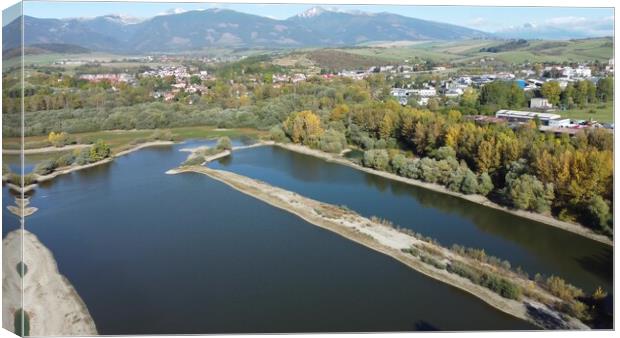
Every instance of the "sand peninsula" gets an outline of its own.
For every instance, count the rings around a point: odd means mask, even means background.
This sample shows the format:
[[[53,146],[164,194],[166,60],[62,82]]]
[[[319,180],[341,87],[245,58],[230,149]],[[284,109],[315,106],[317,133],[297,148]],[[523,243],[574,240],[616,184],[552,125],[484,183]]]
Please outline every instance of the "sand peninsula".
[[[466,256],[460,255],[431,241],[394,227],[384,221],[366,218],[348,209],[317,201],[283,189],[275,187],[263,182],[230,172],[212,169],[201,165],[188,165],[169,170],[166,174],[177,174],[187,172],[193,172],[206,175],[244,193],[271,205],[296,215],[308,222],[391,257],[425,275],[463,290],[481,299],[490,305],[504,312],[532,323],[544,329],[590,329],[577,319],[561,313],[547,305],[562,301],[530,280],[508,270],[501,270],[496,266],[478,261]],[[454,273],[449,272],[445,267],[451,264],[461,264],[497,274],[528,291],[518,300],[505,298],[490,290]]]
[[[563,221],[550,216],[528,211],[512,209],[498,204],[481,195],[474,194],[468,195],[452,191],[441,185],[404,177],[391,173],[370,168],[359,165],[342,156],[344,154],[333,154],[310,148],[299,144],[281,143],[275,143],[274,145],[287,150],[319,158],[329,162],[332,162],[348,166],[361,171],[386,178],[441,193],[453,196],[488,207],[551,226],[594,240],[608,245],[613,247],[613,242],[609,237],[597,233],[590,229],[579,224]]]
[[[74,335],[83,336],[97,335],[96,326],[86,306],[69,281],[59,273],[57,264],[51,252],[39,241],[35,235],[27,231],[18,229],[7,234],[3,241],[3,328],[15,332],[14,322],[16,310],[23,308],[27,314],[31,336],[70,336]],[[21,261],[22,235],[23,234],[24,271],[23,284],[23,305],[22,302],[22,278],[18,266]]]
[[[248,146],[233,147],[233,151],[262,146],[276,146],[294,152],[318,158],[326,161],[343,165],[371,174],[392,180],[460,198],[465,200],[517,216],[531,220],[588,238],[613,247],[613,241],[609,237],[597,233],[590,229],[579,224],[563,221],[551,216],[523,210],[512,209],[498,204],[481,195],[474,194],[468,195],[453,191],[441,185],[404,177],[391,173],[370,168],[357,164],[343,156],[351,149],[345,149],[339,154],[333,154],[310,148],[299,144],[283,143],[271,141],[261,141]],[[205,159],[203,165],[211,161],[230,155],[230,153],[218,153]],[[200,147],[191,149],[182,149],[181,151],[190,152],[189,160],[200,150],[208,147]]]

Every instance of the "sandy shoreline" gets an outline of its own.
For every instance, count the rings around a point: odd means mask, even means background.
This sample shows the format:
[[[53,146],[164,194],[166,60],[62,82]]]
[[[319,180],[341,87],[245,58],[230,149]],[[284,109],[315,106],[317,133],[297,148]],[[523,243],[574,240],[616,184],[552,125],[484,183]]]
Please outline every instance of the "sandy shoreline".
[[[29,317],[31,336],[66,336],[75,335],[84,336],[97,334],[96,326],[86,306],[69,281],[59,273],[57,264],[50,250],[41,243],[34,234],[24,230],[16,230],[9,233],[3,240],[3,328],[14,332],[14,316],[17,309],[24,308]],[[23,236],[25,273],[23,281],[24,286],[23,293],[24,304],[22,304],[21,286],[22,280],[16,266],[21,260],[21,252],[22,232]]]
[[[573,318],[566,321],[562,320],[557,312],[534,300],[525,298],[520,301],[504,298],[488,289],[473,283],[467,279],[422,262],[420,258],[403,252],[402,249],[426,247],[432,246],[433,251],[438,253],[437,259],[441,261],[457,261],[483,265],[484,269],[496,270],[496,268],[487,264],[476,262],[469,258],[457,255],[447,249],[420,239],[338,207],[307,198],[295,193],[269,185],[263,182],[229,172],[198,166],[188,166],[170,170],[168,174],[191,172],[201,173],[219,181],[241,192],[249,195],[273,206],[294,214],[308,222],[391,257],[425,275],[463,290],[479,298],[495,308],[544,328],[558,328],[557,326],[551,327],[531,315],[527,307],[534,307],[557,319],[562,323],[559,327],[575,329],[589,329],[584,324]],[[507,277],[523,287],[527,287],[543,298],[554,301],[558,299],[514,273]]]
[[[289,144],[275,143],[276,146],[295,152],[312,156],[328,161],[348,166],[358,170],[389,179],[435,191],[457,197],[491,208],[561,229],[608,245],[613,246],[613,241],[606,236],[596,233],[590,229],[580,225],[559,220],[553,217],[522,210],[516,210],[505,207],[491,201],[485,197],[480,195],[467,195],[452,191],[441,185],[430,183],[404,177],[398,175],[361,166],[337,155],[330,154],[303,146],[294,144]]]
[[[53,179],[58,176],[93,167],[111,162],[116,158],[126,155],[144,148],[149,147],[171,145],[175,143],[171,141],[154,141],[152,142],[148,142],[137,145],[129,149],[116,153],[109,157],[99,161],[83,165],[74,165],[57,169],[52,173],[45,175],[34,174],[36,179],[37,183],[48,181]],[[37,184],[32,184],[22,188],[14,184],[8,183],[10,188],[16,191],[25,193],[37,187]]]

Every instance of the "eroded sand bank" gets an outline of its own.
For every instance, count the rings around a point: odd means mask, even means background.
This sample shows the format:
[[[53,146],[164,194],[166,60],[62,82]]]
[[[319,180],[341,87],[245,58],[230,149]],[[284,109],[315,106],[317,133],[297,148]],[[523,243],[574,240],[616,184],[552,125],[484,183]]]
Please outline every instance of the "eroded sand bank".
[[[57,264],[52,254],[38,239],[35,235],[27,231],[18,229],[7,234],[3,241],[3,327],[8,330],[14,331],[15,312],[21,308],[25,310],[29,318],[30,336],[43,336],[96,335],[97,331],[93,320],[86,306],[69,281],[59,273]],[[23,258],[25,273],[23,279],[23,305],[21,292],[22,288],[22,278],[18,270],[18,264],[22,261],[21,252],[23,235]]]

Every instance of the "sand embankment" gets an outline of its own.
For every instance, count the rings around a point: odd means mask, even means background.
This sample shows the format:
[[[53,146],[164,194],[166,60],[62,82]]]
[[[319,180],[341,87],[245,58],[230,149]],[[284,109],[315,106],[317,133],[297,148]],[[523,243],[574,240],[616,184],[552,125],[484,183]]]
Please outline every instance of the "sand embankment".
[[[40,148],[26,149],[22,152],[25,154],[40,154],[44,153],[59,152],[80,149],[87,147],[91,147],[91,144],[76,144],[72,145],[67,145],[60,147],[56,147],[52,146]],[[19,149],[3,149],[2,152],[3,154],[12,155],[19,155],[22,151]]]
[[[456,287],[472,294],[494,307],[504,312],[533,323],[541,327],[553,329],[561,328],[580,329],[589,329],[577,319],[571,318],[565,320],[555,311],[537,301],[527,298],[518,301],[504,298],[492,291],[444,269],[440,269],[423,262],[420,257],[401,251],[414,247],[424,251],[438,261],[448,264],[457,261],[492,271],[498,270],[493,266],[475,261],[470,258],[457,255],[451,251],[438,245],[422,240],[381,223],[377,220],[371,220],[346,209],[317,201],[283,189],[272,186],[263,182],[230,172],[212,169],[201,166],[187,166],[167,171],[168,175],[186,172],[202,173],[222,182],[243,193],[247,194],[273,206],[294,214],[310,223],[333,232],[393,258],[421,273]],[[505,272],[501,275],[522,287],[527,287],[529,291],[550,302],[558,300],[530,281],[522,278],[513,273]],[[532,313],[531,308],[537,308],[536,315]],[[555,318],[550,322],[540,318]]]
[[[6,330],[14,331],[15,312],[22,307],[29,317],[30,336],[69,336],[74,335],[85,336],[97,334],[96,326],[86,306],[69,281],[59,273],[57,264],[52,254],[37,238],[34,234],[24,230],[16,230],[8,234],[3,240],[3,326]],[[23,258],[25,274],[23,280],[23,304],[22,301],[22,279],[17,267],[22,260],[22,233],[23,235]]]
[[[113,155],[113,157],[118,157],[123,156],[136,151],[147,147],[162,146],[171,145],[175,143],[172,141],[151,141],[153,142],[148,142],[139,144],[129,149],[122,151],[119,152]]]
[[[613,246],[613,241],[606,236],[596,233],[590,229],[578,224],[562,221],[550,216],[522,210],[511,209],[493,202],[484,196],[472,194],[468,195],[452,191],[441,185],[417,180],[400,176],[395,174],[370,168],[364,167],[338,155],[328,153],[301,145],[276,143],[276,146],[292,151],[320,158],[327,161],[349,166],[358,170],[389,179],[420,187],[464,199],[471,202],[518,216],[561,229],[608,245]]]

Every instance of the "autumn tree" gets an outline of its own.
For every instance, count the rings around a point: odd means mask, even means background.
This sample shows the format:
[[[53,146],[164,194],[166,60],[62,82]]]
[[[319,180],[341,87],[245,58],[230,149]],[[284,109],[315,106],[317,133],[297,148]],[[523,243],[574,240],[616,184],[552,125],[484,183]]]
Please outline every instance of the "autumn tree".
[[[283,123],[284,130],[288,137],[295,143],[299,143],[309,145],[316,145],[324,131],[321,125],[320,117],[311,111],[304,111],[292,113]]]

